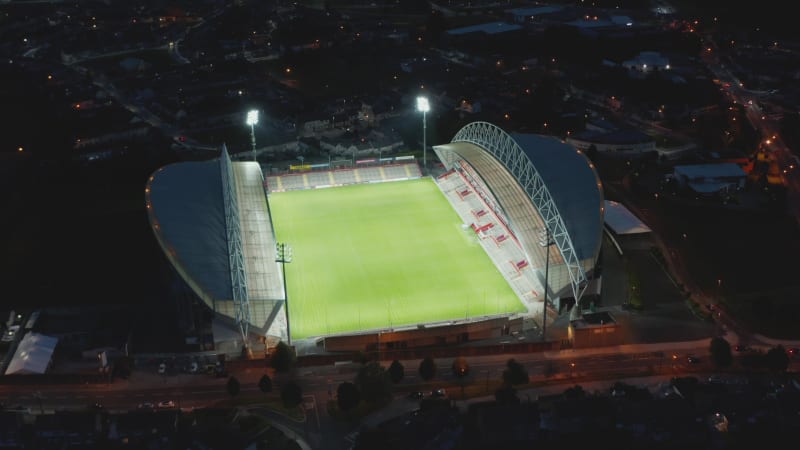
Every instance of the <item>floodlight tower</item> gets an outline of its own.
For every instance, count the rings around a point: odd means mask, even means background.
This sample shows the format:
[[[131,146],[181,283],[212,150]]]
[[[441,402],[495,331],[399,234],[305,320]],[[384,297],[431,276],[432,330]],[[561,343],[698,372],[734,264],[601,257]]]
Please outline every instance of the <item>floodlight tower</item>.
[[[544,295],[542,329],[542,341],[546,341],[546,329],[547,311],[548,301],[549,279],[549,272],[550,246],[555,243],[552,238],[549,228],[546,223],[541,231],[540,229],[539,244],[546,247],[545,277],[544,288]]]
[[[292,259],[292,249],[287,243],[276,243],[276,262],[281,263],[284,292],[284,305],[286,322],[287,336],[287,344],[291,347],[291,340],[289,316],[288,296],[285,265],[287,263],[291,263]]]
[[[258,123],[259,114],[258,110],[251,110],[247,112],[246,120],[246,124],[250,126],[251,142],[252,152],[254,161],[257,161],[256,154],[256,144],[254,130],[254,125]]]
[[[423,170],[427,173],[427,162],[426,151],[427,147],[426,142],[426,114],[430,109],[430,105],[427,97],[422,96],[418,96],[416,105],[418,111],[422,112],[423,116]]]

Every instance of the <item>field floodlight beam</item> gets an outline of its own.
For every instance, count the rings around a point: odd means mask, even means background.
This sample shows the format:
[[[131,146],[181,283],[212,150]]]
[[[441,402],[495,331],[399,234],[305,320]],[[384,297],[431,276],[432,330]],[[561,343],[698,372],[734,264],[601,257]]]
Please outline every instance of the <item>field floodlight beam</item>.
[[[289,316],[288,295],[285,265],[287,263],[291,263],[292,259],[292,249],[287,243],[276,243],[276,262],[281,263],[284,293],[284,305],[286,322],[287,338],[287,344],[291,347],[291,338]]]
[[[426,173],[427,171],[427,160],[426,153],[427,148],[426,141],[426,114],[430,109],[430,105],[427,97],[422,96],[418,96],[416,100],[417,110],[423,113],[423,118],[423,168]]]
[[[256,155],[256,144],[254,130],[254,126],[258,123],[259,115],[258,110],[251,110],[247,112],[246,120],[246,124],[250,126],[251,148],[252,148],[253,160],[257,162]]]

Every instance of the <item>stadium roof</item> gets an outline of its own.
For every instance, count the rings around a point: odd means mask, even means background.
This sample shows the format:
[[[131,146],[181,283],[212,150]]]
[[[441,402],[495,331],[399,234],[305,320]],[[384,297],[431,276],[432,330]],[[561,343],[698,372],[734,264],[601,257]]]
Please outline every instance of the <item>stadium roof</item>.
[[[566,226],[579,259],[589,258],[596,253],[600,243],[603,220],[600,210],[603,205],[602,193],[598,188],[598,179],[588,159],[581,153],[576,152],[575,148],[562,142],[555,137],[529,134],[511,134],[512,138],[517,142],[531,161],[546,185]]]
[[[216,318],[231,323],[228,319],[233,319],[239,325],[242,336],[248,336],[250,324],[268,330],[271,325],[280,322],[275,320],[284,298],[280,269],[275,260],[275,243],[270,221],[263,177],[259,164],[254,161],[239,161],[232,163],[224,145],[220,157],[205,161],[191,161],[172,164],[158,169],[149,180],[146,189],[146,200],[151,227],[163,251],[186,285],[207,305],[217,313]],[[281,333],[279,325],[273,332]]]
[[[162,167],[153,176],[149,184],[149,211],[156,234],[175,265],[197,283],[206,295],[215,299],[232,299],[232,289],[226,233],[226,227],[219,159],[199,162],[195,161],[178,163]]]
[[[605,222],[612,230],[616,235],[647,233],[653,231],[623,205],[615,201],[605,200],[605,214],[604,218]]]
[[[5,374],[44,374],[47,370],[58,342],[58,338],[36,333],[28,332],[20,341],[12,359],[6,370]]]

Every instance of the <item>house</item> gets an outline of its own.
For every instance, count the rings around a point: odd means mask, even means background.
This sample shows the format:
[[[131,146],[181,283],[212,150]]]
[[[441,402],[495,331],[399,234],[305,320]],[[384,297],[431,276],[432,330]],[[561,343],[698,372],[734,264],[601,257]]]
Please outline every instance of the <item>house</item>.
[[[657,70],[670,70],[671,67],[668,59],[658,52],[652,51],[643,51],[633,58],[627,60],[622,63],[624,67],[634,71],[645,73],[651,72]]]
[[[623,157],[640,156],[656,151],[656,144],[653,137],[637,130],[614,129],[607,131],[601,131],[589,130],[588,125],[586,130],[575,132],[566,138],[566,142],[579,150],[586,151],[593,147],[597,152],[611,156],[619,156]]]
[[[680,165],[673,167],[673,172],[671,178],[675,180],[680,187],[687,188],[696,193],[703,196],[714,196],[722,194],[734,192],[743,188],[748,174],[736,163],[717,163],[715,164]]]

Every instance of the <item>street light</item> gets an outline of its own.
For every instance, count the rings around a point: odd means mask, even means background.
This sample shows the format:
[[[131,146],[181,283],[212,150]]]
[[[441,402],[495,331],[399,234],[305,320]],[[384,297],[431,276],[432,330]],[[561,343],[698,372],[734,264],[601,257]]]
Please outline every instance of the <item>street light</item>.
[[[254,125],[258,123],[258,117],[259,115],[258,110],[251,110],[247,112],[246,120],[246,124],[250,126],[251,136],[251,144],[253,156],[253,160],[256,161],[256,144],[254,130]]]
[[[426,114],[430,109],[430,105],[427,97],[419,96],[417,99],[417,110],[423,113],[423,168],[427,173],[426,140]]]
[[[292,259],[292,249],[288,244],[282,243],[276,243],[276,262],[281,263],[283,279],[284,297],[284,303],[287,333],[287,344],[291,347],[291,340],[289,316],[288,296],[285,265],[287,263],[291,263]]]

